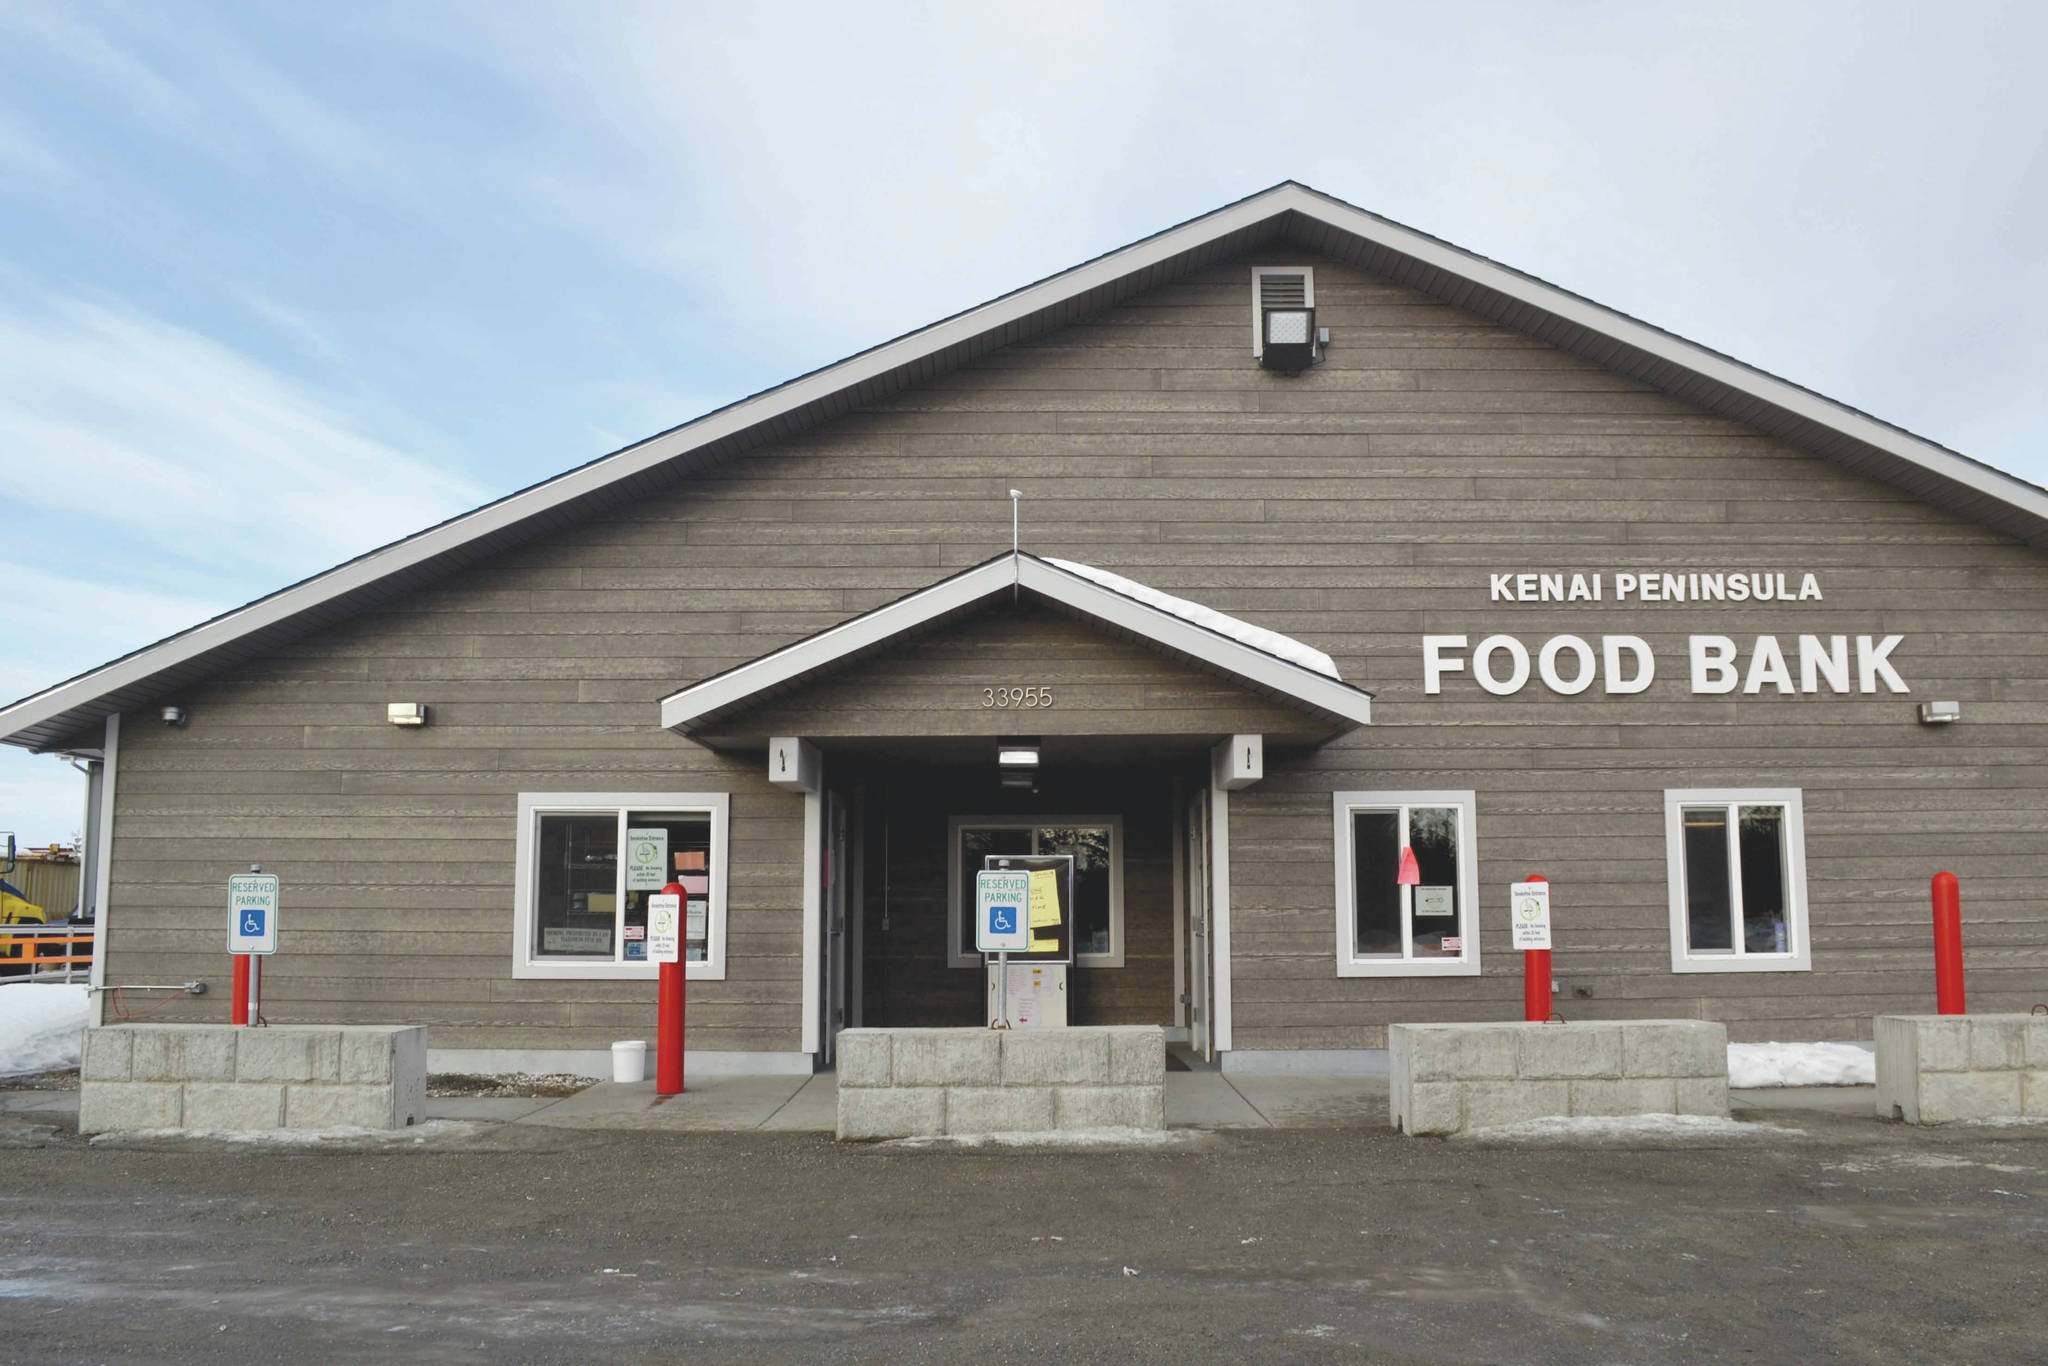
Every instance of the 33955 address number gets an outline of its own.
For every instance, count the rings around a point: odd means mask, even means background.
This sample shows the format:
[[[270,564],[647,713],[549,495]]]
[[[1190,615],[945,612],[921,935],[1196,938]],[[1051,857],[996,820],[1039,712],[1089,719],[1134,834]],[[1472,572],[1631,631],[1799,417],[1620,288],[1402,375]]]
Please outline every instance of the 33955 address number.
[[[1054,690],[1047,686],[994,686],[979,688],[980,704],[983,708],[1039,709],[1054,707]]]

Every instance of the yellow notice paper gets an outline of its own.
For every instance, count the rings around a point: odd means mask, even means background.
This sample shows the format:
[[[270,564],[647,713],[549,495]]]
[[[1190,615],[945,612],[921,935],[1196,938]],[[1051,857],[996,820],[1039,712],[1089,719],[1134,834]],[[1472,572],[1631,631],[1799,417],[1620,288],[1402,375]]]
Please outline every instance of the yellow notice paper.
[[[1029,922],[1032,932],[1032,946],[1034,951],[1055,948],[1058,940],[1057,929],[1061,921],[1058,899],[1058,875],[1054,870],[1042,869],[1030,872],[1029,905]]]

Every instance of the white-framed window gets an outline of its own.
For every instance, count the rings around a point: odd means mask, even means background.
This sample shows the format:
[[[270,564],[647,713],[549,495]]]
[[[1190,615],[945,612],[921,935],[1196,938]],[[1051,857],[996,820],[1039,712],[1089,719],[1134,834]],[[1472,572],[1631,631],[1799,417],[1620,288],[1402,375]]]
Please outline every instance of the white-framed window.
[[[1480,959],[1474,793],[1469,791],[1341,792],[1334,793],[1337,961],[1339,977],[1478,975]],[[1416,877],[1405,883],[1401,876],[1405,853],[1412,854]]]
[[[687,978],[717,980],[725,978],[729,801],[726,793],[521,793],[518,800],[515,891],[515,979],[654,979],[657,967],[646,960],[647,898],[672,880],[684,886]]]
[[[1811,969],[1801,797],[1799,789],[1677,789],[1665,791],[1672,971],[1679,972],[1805,971]]]
[[[949,823],[949,967],[979,968],[985,960],[975,949],[972,916],[974,878],[988,855],[1073,854],[1073,941],[1077,966],[1118,968],[1124,965],[1122,830],[1121,816],[1040,817],[1036,816],[953,816]]]

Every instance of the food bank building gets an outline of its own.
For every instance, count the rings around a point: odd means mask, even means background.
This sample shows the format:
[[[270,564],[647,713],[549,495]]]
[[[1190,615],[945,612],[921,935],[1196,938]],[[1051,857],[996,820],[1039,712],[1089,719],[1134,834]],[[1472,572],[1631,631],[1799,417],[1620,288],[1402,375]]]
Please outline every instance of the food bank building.
[[[1963,877],[1973,1005],[2022,1010],[2040,995],[2048,921],[2048,493],[1898,428],[1446,243],[1289,182],[632,446],[321,574],[0,710],[0,736],[91,766],[88,895],[99,916],[101,986],[224,977],[224,880],[255,862],[282,880],[282,937],[263,986],[272,1021],[426,1023],[438,1068],[595,1070],[610,1041],[651,1032],[646,899],[673,878],[688,889],[691,1068],[750,1071],[827,1067],[847,1026],[983,1024],[989,984],[969,926],[974,874],[999,859],[1058,862],[1067,878],[1041,1008],[1052,1023],[1161,1024],[1193,1054],[1229,1067],[1370,1068],[1392,1022],[1515,1018],[1522,984],[1506,921],[1509,883],[1539,872],[1552,882],[1557,1008],[1569,1018],[1696,1017],[1726,1021],[1734,1038],[1867,1038],[1870,1015],[1931,999],[1926,879],[1943,867]],[[158,1019],[219,1019],[218,995],[172,1005]]]

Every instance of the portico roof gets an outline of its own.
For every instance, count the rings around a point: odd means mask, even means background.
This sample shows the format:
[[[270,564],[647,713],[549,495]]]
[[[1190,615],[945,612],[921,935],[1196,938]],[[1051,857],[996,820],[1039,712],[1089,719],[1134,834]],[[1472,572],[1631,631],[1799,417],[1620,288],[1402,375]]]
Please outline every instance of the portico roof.
[[[1328,736],[1370,723],[1371,694],[1339,679],[1327,656],[1287,637],[1084,566],[1067,566],[1024,552],[1013,552],[949,577],[833,627],[680,690],[661,701],[661,722],[667,728],[694,739],[710,735],[727,719],[836,670],[1007,597],[1025,595],[1222,676],[1249,690],[1311,715]]]

